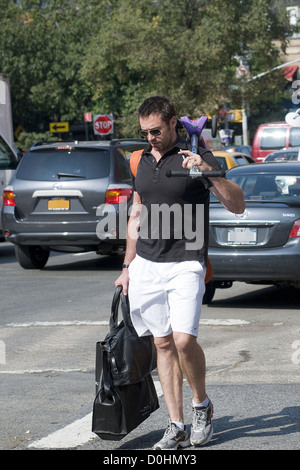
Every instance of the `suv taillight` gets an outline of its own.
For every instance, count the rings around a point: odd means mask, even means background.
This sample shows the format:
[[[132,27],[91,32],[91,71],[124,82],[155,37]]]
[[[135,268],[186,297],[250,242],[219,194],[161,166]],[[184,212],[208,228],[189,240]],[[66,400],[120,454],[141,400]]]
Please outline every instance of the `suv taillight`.
[[[300,238],[300,219],[299,219],[297,220],[296,220],[290,232],[289,237],[290,238]]]
[[[119,204],[119,203],[124,201],[124,200],[128,201],[132,195],[133,191],[131,188],[111,188],[106,191],[106,195],[105,202],[107,204]],[[120,200],[121,197],[121,202]]]
[[[4,190],[3,195],[3,205],[8,206],[16,206],[15,197],[13,191],[9,190]]]

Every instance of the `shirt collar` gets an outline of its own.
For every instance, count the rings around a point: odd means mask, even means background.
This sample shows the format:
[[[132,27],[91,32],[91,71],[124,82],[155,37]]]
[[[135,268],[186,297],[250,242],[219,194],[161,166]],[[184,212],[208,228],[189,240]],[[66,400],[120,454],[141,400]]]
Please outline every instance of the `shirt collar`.
[[[177,140],[175,144],[164,156],[175,153],[179,150],[182,149],[188,149],[188,145],[185,139],[178,135],[177,138]],[[152,147],[150,143],[148,143],[144,149],[142,153],[145,154],[150,154],[151,152]]]

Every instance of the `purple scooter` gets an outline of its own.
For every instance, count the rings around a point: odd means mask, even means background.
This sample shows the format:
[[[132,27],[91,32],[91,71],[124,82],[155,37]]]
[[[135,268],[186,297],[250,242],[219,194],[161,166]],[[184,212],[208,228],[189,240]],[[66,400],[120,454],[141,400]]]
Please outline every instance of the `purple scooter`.
[[[197,153],[199,145],[203,148],[207,148],[205,141],[201,135],[204,127],[210,127],[212,130],[212,137],[215,137],[217,133],[217,117],[213,115],[211,120],[206,116],[202,116],[197,120],[192,120],[185,116],[180,118],[180,123],[184,126],[188,133],[192,148],[192,153]],[[201,176],[206,177],[221,177],[225,175],[225,171],[223,170],[204,171],[200,172],[197,166],[192,166],[190,170],[186,169],[178,170],[168,170],[166,174],[168,177],[175,176],[188,176],[197,177]]]

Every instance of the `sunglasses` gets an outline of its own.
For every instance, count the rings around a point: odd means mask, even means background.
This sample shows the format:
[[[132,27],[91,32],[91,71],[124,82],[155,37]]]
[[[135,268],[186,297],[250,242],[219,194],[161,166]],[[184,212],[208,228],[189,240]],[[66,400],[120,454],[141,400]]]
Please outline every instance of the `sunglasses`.
[[[144,130],[140,129],[139,132],[140,136],[144,138],[147,138],[148,134],[149,133],[154,136],[158,136],[161,135],[161,131],[160,129],[156,129]]]

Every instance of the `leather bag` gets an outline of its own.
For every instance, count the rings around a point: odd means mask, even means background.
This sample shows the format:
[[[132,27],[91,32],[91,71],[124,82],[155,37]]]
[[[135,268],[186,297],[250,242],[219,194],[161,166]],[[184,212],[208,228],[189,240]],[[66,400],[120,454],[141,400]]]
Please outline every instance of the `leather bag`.
[[[128,297],[122,293],[122,287],[118,286],[115,291],[112,302],[110,321],[110,330],[103,341],[97,342],[96,347],[96,394],[93,405],[92,422],[92,431],[104,440],[120,440],[147,418],[159,407],[158,399],[151,372],[156,366],[156,351],[152,336],[139,337],[131,323]],[[118,325],[118,311],[121,303],[122,320]]]
[[[103,341],[96,343],[96,386],[100,381],[100,376],[103,369],[103,354],[105,351],[112,380],[114,386],[123,386],[139,382],[156,368],[156,350],[152,335],[139,337],[136,332],[130,318],[130,310],[128,297],[122,293],[122,286],[118,286],[115,291],[112,302],[110,321],[110,330]],[[120,304],[123,318],[118,325],[118,313]]]
[[[97,391],[93,406],[92,421],[92,430],[100,439],[107,440],[119,441],[150,416],[150,414],[159,408],[158,398],[151,374],[149,374],[139,382],[121,387],[114,387],[110,373],[107,352],[103,352],[103,369]]]

